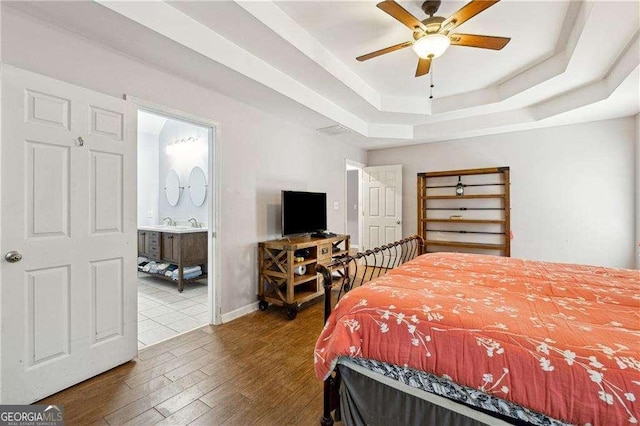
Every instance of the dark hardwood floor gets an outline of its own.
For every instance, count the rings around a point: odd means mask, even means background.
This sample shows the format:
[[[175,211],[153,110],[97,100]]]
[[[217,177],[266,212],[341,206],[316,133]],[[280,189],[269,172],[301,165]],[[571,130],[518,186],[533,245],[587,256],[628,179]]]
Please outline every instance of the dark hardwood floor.
[[[322,328],[322,303],[315,303],[301,310],[294,321],[287,320],[285,310],[271,305],[266,312],[258,311],[226,324],[198,329],[140,351],[138,357],[132,361],[42,400],[39,404],[60,404],[64,406],[66,425],[153,425],[318,425],[322,410],[322,383],[313,374],[313,350],[316,339]]]

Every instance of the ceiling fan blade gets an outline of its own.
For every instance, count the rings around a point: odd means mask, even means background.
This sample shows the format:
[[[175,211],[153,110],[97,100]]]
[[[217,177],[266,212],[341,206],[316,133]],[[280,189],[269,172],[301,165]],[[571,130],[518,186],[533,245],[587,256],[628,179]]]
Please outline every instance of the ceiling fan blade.
[[[364,61],[378,56],[398,50],[413,45],[413,41],[408,41],[392,46],[360,56],[356,58],[359,61]]]
[[[488,8],[500,0],[473,0],[467,4],[453,14],[442,23],[441,29],[445,31],[451,31],[455,28]]]
[[[497,50],[502,49],[510,40],[510,38],[504,37],[488,36],[484,35],[462,34],[457,33],[449,36],[452,45],[464,46]]]
[[[399,4],[392,0],[386,0],[377,4],[377,7],[385,12],[406,26],[413,31],[421,31],[426,32],[426,28],[424,24],[405,9]]]
[[[426,59],[420,58],[419,59],[418,65],[417,67],[415,77],[417,77],[428,74],[430,69],[431,61],[430,57]]]

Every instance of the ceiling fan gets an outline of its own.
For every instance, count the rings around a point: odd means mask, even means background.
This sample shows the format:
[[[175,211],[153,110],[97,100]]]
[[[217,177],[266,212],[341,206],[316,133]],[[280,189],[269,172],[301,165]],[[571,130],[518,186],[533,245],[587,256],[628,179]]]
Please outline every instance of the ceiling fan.
[[[423,3],[421,8],[429,17],[421,21],[406,10],[399,4],[393,0],[384,0],[376,6],[412,30],[414,40],[408,41],[357,57],[357,61],[364,61],[388,53],[411,46],[419,57],[418,65],[415,76],[419,77],[428,74],[433,59],[443,54],[450,45],[464,46],[496,50],[500,50],[509,42],[511,38],[470,34],[452,33],[457,27],[498,2],[500,0],[473,0],[447,18],[434,15],[441,4],[441,0],[428,0]]]

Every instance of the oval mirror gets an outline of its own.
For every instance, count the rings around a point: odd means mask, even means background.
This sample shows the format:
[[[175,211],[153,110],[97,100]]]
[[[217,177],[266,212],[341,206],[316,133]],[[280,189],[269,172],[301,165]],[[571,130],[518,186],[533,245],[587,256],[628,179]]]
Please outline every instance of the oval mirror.
[[[172,206],[177,205],[180,197],[180,183],[179,178],[177,172],[172,168],[167,174],[165,185],[165,192],[168,203]]]
[[[207,191],[207,186],[205,174],[201,168],[196,166],[192,170],[190,174],[189,181],[189,192],[192,203],[196,206],[202,206],[205,200]]]

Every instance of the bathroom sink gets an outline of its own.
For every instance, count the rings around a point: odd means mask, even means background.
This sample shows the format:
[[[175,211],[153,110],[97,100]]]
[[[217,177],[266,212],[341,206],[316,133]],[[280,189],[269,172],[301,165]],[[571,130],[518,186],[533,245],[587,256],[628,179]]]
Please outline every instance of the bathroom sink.
[[[193,232],[206,232],[208,228],[195,228],[188,225],[173,225],[169,226],[164,224],[160,225],[140,226],[138,228],[142,230],[156,231],[163,232],[174,232],[178,233]]]

